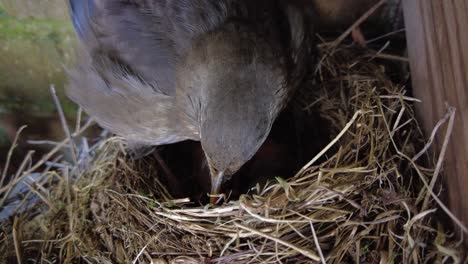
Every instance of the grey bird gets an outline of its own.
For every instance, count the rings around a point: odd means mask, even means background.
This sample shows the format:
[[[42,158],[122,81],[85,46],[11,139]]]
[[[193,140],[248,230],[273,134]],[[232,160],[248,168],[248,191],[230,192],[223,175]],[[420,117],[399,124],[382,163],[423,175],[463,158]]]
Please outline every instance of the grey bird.
[[[269,0],[70,0],[71,13],[76,32],[80,40],[77,65],[69,71],[68,95],[102,126],[112,132],[140,145],[156,146],[186,140],[200,141],[210,169],[212,194],[219,193],[223,182],[233,174],[255,154],[267,137],[275,120],[303,79],[316,55],[313,40],[312,13],[293,1]]]

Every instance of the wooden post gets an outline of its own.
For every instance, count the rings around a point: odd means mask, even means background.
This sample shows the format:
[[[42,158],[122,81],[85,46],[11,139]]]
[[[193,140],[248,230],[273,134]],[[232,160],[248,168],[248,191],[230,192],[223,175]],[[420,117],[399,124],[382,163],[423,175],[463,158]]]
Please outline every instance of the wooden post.
[[[443,178],[446,189],[449,206],[458,218],[468,227],[468,73],[468,1],[464,0],[403,0],[409,58],[412,75],[414,95],[424,102],[417,105],[418,117],[423,123],[427,136],[437,122],[447,112],[446,103],[456,108],[455,126],[447,152],[446,160],[443,172]],[[441,146],[443,133],[439,133],[439,137],[436,142],[435,150],[439,151]]]

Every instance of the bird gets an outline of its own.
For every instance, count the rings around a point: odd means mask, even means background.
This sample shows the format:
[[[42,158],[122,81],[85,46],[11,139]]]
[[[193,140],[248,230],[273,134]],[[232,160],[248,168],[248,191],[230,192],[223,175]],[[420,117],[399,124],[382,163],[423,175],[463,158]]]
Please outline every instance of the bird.
[[[188,140],[200,141],[210,172],[212,194],[219,194],[223,183],[253,157],[267,137],[277,116],[285,107],[311,68],[316,57],[313,22],[314,11],[291,0],[179,0],[69,0],[71,17],[78,39],[76,64],[68,70],[69,79],[66,91],[69,97],[80,106],[104,128],[124,138],[130,143],[142,146],[158,146]]]

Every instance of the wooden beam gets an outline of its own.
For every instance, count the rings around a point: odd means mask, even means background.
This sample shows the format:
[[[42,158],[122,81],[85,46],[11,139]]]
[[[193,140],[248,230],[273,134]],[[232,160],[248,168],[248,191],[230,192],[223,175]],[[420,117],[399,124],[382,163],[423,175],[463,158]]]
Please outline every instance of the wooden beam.
[[[419,118],[423,123],[425,130],[428,136],[436,123],[445,113],[447,109],[446,104],[456,108],[455,125],[448,149],[443,173],[443,177],[449,205],[452,211],[468,226],[468,77],[468,1],[464,0],[403,0],[404,13],[406,26],[406,31],[414,95],[423,101],[417,108]],[[439,133],[435,150],[440,151],[443,133]]]

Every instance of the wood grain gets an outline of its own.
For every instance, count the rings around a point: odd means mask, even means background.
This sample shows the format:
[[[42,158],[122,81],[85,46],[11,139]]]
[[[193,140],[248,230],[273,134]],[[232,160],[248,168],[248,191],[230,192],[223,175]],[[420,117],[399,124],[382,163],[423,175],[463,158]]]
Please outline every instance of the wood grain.
[[[408,48],[413,84],[414,95],[422,100],[421,104],[417,105],[417,111],[420,119],[423,123],[426,132],[428,136],[433,127],[446,111],[448,105],[456,107],[456,114],[455,125],[447,154],[447,159],[444,167],[443,178],[446,187],[448,202],[452,211],[468,226],[468,84],[468,1],[464,0],[404,0],[404,9]],[[442,142],[443,133],[439,133],[439,137],[436,142],[436,151],[440,150],[440,146]]]

